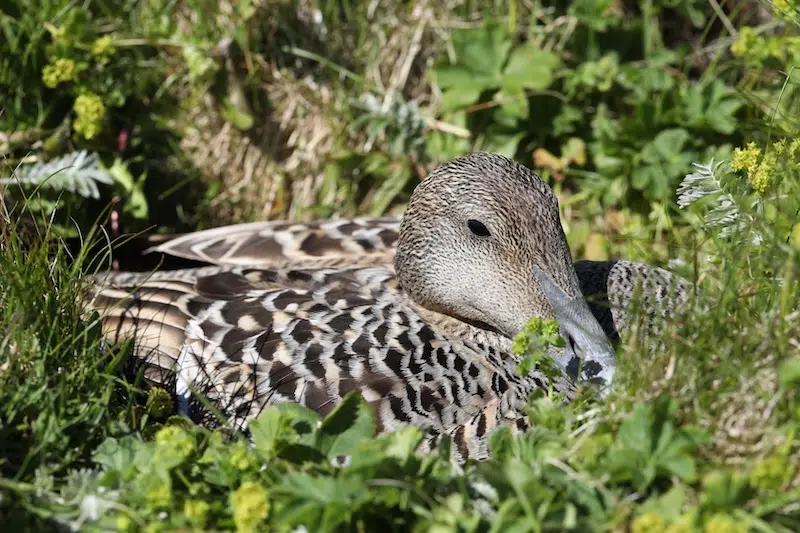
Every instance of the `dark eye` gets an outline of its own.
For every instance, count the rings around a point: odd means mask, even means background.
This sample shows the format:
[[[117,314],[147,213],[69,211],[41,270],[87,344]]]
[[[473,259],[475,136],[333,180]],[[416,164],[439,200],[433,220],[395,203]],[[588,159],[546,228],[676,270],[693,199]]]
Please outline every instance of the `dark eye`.
[[[467,223],[469,228],[472,233],[478,236],[483,237],[487,237],[490,235],[489,231],[483,223],[477,220],[473,219],[469,219]]]

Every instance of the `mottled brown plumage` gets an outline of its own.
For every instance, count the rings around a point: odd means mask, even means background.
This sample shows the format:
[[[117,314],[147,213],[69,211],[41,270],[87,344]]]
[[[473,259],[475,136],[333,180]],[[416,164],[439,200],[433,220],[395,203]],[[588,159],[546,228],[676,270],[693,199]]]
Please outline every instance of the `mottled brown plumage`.
[[[442,165],[418,186],[399,227],[390,219],[321,222],[309,225],[270,223],[236,226],[185,236],[156,247],[157,251],[209,262],[216,266],[150,274],[109,274],[96,278],[92,307],[105,311],[104,330],[109,341],[135,336],[135,351],[152,383],[172,388],[185,405],[190,387],[207,398],[241,428],[268,404],[296,401],[325,414],[349,391],[357,390],[374,408],[383,432],[411,423],[424,429],[432,440],[445,433],[454,437],[456,459],[485,457],[487,432],[500,425],[525,428],[524,405],[532,389],[552,386],[569,397],[573,393],[578,353],[591,363],[580,377],[584,379],[613,376],[613,358],[605,336],[581,297],[581,289],[596,289],[576,274],[558,217],[557,201],[548,186],[526,168],[496,154],[475,153]],[[552,317],[565,300],[589,332],[586,337],[564,321],[564,311],[555,314],[577,346],[564,353],[552,353],[568,374],[552,382],[538,370],[522,378],[515,373],[519,359],[510,352],[510,340],[530,316]],[[548,290],[530,272],[537,265],[545,273]],[[197,419],[206,416],[191,404],[186,410]],[[612,329],[621,319],[612,313]]]

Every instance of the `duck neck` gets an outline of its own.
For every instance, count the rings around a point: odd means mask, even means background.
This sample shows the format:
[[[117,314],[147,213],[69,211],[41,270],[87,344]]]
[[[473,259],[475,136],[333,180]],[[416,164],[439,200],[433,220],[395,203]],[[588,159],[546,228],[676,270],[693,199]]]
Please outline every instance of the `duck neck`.
[[[450,339],[465,342],[470,342],[491,347],[504,352],[511,353],[512,340],[506,336],[487,325],[470,323],[443,313],[431,310],[417,303],[412,301],[412,305],[417,313],[424,319],[437,327]]]

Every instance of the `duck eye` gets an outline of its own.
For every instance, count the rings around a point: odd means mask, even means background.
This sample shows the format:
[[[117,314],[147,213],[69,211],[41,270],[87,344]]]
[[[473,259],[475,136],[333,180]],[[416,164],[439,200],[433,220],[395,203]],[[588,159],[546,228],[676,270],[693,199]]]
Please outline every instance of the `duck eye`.
[[[469,219],[467,224],[471,232],[476,235],[482,237],[487,237],[490,235],[489,231],[483,223],[477,220],[473,219]]]

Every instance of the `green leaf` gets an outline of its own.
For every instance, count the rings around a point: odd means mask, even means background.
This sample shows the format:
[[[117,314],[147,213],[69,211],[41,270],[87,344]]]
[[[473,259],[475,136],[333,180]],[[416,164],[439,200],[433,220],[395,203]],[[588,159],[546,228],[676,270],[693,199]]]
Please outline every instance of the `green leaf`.
[[[441,109],[442,113],[447,113],[461,109],[477,103],[481,94],[484,90],[479,87],[473,87],[455,88],[444,91],[441,102],[442,102]]]
[[[126,197],[124,207],[124,211],[131,214],[135,218],[141,220],[148,219],[149,213],[147,198],[144,191],[144,184],[147,176],[146,172],[135,179],[121,158],[116,158],[108,171],[113,178],[115,182],[122,186],[126,193]]]
[[[800,357],[793,357],[781,363],[779,370],[779,380],[782,388],[787,392],[793,389],[800,387]]]
[[[330,532],[339,530],[341,525],[349,521],[351,515],[367,502],[370,493],[361,481],[353,479],[342,479],[330,477],[312,476],[305,473],[283,475],[279,484],[272,487],[270,494],[279,497],[283,502],[277,509],[277,522],[282,523],[284,527],[302,525],[310,531]]]
[[[677,484],[664,494],[646,501],[641,505],[640,512],[644,513],[650,511],[656,512],[665,518],[671,519],[680,515],[683,509],[684,504],[686,500],[686,490],[683,485]]]
[[[483,149],[505,155],[506,157],[513,158],[517,151],[519,143],[525,136],[526,132],[511,133],[504,129],[498,128],[490,128],[487,132],[487,137]]]
[[[413,426],[409,426],[393,432],[388,435],[389,443],[385,452],[387,456],[396,458],[404,463],[412,456],[423,439],[424,435],[420,429]]]
[[[376,426],[372,409],[363,399],[358,392],[352,392],[347,394],[342,401],[324,420],[318,434],[318,448],[330,458],[348,455],[363,441],[374,438],[376,430]]]
[[[753,492],[748,485],[747,479],[743,474],[733,471],[716,470],[706,475],[703,480],[703,491],[701,495],[701,501],[704,507],[711,510],[731,510],[743,506],[751,496]]]
[[[560,62],[559,57],[550,52],[539,49],[530,42],[515,49],[511,53],[502,77],[502,88],[509,93],[521,92],[525,89],[538,90],[544,89],[550,86],[553,80],[554,72],[558,67]]]
[[[272,457],[289,444],[299,443],[308,445],[312,443],[314,433],[319,421],[318,415],[309,409],[296,403],[285,403],[267,407],[258,417],[249,424],[250,433],[257,450],[267,457]]]
[[[621,158],[609,155],[601,152],[594,155],[593,160],[594,165],[597,167],[598,171],[607,176],[612,176],[620,172],[624,166],[624,160]]]
[[[652,142],[647,145],[642,151],[642,159],[649,162],[657,162],[660,160],[669,161],[672,155],[680,152],[690,137],[689,133],[686,130],[679,128],[665,130],[659,133]]]
[[[456,61],[450,62],[446,56],[434,69],[437,84],[444,90],[465,91],[471,96],[488,89],[499,87],[501,82],[501,70],[512,44],[504,25],[495,23],[488,23],[481,28],[456,30],[450,38]]]
[[[515,129],[519,128],[518,121],[527,119],[529,112],[529,107],[528,98],[523,91],[511,93],[505,91],[501,91],[494,97],[503,103],[492,112],[493,120],[499,125]]]
[[[645,455],[649,455],[652,449],[651,422],[651,410],[647,405],[639,404],[622,424],[620,428],[618,437],[621,445],[626,449],[638,452]]]
[[[146,446],[144,442],[132,436],[126,436],[119,439],[113,438],[108,438],[97,448],[93,454],[93,458],[94,462],[111,470],[116,470],[125,475],[134,464],[134,460],[141,447]]]
[[[728,98],[709,110],[706,115],[706,119],[710,127],[716,131],[723,134],[730,135],[736,130],[738,123],[735,116],[736,112],[744,105],[743,101],[736,98]]]

